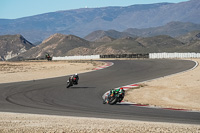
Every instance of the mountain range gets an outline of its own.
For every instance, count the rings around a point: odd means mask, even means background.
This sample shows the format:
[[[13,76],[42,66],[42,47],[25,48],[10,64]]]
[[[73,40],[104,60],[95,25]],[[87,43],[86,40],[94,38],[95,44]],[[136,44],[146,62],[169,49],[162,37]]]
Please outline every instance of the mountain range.
[[[142,33],[136,29],[155,27],[162,26],[168,23],[173,21],[190,22],[200,24],[200,7],[200,0],[191,0],[186,2],[174,3],[159,3],[155,4],[135,5],[124,7],[113,7],[91,8],[86,8],[70,10],[53,12],[38,15],[27,17],[15,19],[0,19],[0,35],[11,34],[20,34],[24,36],[28,40],[33,43],[39,42],[47,38],[51,35],[56,33],[67,34],[72,34],[78,36],[82,38],[94,31],[101,30],[106,31],[111,29],[122,32],[122,31],[126,31],[126,33],[130,33],[140,37],[141,34],[148,37],[151,32]],[[157,35],[157,33],[153,32],[150,36]]]
[[[181,22],[175,21],[171,22],[166,24],[167,25],[157,27],[140,29],[134,28],[130,28],[121,32],[115,30],[111,30],[105,31],[102,30],[94,31],[83,38],[89,41],[95,41],[105,36],[109,36],[109,37],[117,39],[117,38],[128,37],[128,36],[131,37],[151,37],[161,35],[167,35],[173,37],[177,37],[188,33],[189,32],[197,30],[200,30],[200,24],[196,24],[187,22]]]
[[[57,56],[55,57],[61,56],[61,57],[65,56],[84,55],[91,55],[102,54],[100,55],[109,54],[129,54],[138,53],[142,54],[143,53],[166,52],[199,52],[200,46],[200,31],[193,31],[181,36],[174,38],[170,36],[166,35],[162,35],[151,37],[126,37],[115,39],[108,36],[105,36],[95,41],[88,41],[82,38],[72,35],[65,35],[56,33],[45,40],[39,45],[35,46],[13,58],[13,60],[20,59],[45,58],[44,57],[45,54],[48,53],[52,56]]]

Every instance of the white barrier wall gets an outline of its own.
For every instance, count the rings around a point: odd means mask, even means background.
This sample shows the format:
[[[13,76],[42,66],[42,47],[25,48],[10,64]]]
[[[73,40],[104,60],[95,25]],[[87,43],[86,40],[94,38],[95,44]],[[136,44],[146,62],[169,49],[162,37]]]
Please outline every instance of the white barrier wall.
[[[149,58],[154,59],[169,58],[200,58],[200,53],[150,53],[149,56]]]
[[[100,57],[100,55],[87,55],[83,56],[72,56],[58,57],[53,57],[52,60],[77,60],[84,59],[88,60],[93,59],[99,59]]]
[[[200,53],[149,53],[149,58],[154,59],[170,58],[200,58]],[[53,57],[52,60],[79,60],[83,59],[87,60],[94,59],[100,59],[100,55],[86,55],[84,56],[73,56],[57,57]]]

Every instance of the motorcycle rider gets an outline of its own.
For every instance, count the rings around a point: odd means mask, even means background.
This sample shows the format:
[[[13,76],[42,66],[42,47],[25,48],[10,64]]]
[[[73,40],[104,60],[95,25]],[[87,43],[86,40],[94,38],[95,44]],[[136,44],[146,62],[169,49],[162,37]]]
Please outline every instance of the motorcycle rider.
[[[78,83],[79,77],[77,73],[76,72],[73,76],[73,78],[77,79],[75,81],[76,86]]]
[[[121,95],[121,99],[122,101],[125,95],[125,91],[122,86],[121,88],[120,86],[119,93],[123,94]],[[120,100],[120,102],[121,102],[121,101]]]
[[[115,92],[119,91],[117,92],[122,93],[122,97],[124,98],[125,91],[124,91],[123,87],[119,87],[121,88],[114,90],[115,89],[111,89],[107,97],[103,102],[103,104],[109,103],[109,99],[113,96],[114,96]]]
[[[119,93],[122,93],[123,98],[125,94],[125,89],[124,91],[123,87],[120,87]]]
[[[47,59],[51,56],[47,53],[45,54],[47,55],[45,55]]]
[[[79,77],[77,73],[75,74],[70,76],[67,82],[67,87],[65,88],[69,88],[71,86],[79,84],[78,83]]]
[[[46,52],[45,57],[48,61],[52,60],[52,56],[51,58],[48,52],[47,54]]]

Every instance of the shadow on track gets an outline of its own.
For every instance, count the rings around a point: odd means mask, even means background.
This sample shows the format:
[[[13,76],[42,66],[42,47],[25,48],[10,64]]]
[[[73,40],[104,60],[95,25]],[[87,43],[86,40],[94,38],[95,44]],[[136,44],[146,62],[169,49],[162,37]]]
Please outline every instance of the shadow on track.
[[[93,89],[97,87],[69,87],[71,88],[66,88],[69,89]]]

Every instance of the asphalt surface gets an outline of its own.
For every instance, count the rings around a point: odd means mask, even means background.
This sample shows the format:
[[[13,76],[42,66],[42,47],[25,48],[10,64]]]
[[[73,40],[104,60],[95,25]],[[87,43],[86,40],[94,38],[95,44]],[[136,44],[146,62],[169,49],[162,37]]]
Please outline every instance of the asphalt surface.
[[[0,84],[0,112],[16,112],[21,113],[44,114],[52,115],[71,116],[89,117],[106,118],[119,119],[138,120],[162,122],[184,123],[195,124],[200,124],[200,113],[196,112],[189,112],[170,110],[140,107],[127,105],[128,104],[116,105],[108,105],[102,104],[102,95],[110,89],[126,85],[140,82],[152,79],[161,77],[183,71],[191,68],[196,64],[192,61],[180,60],[114,60],[109,62],[114,62],[114,65],[108,68],[96,71],[80,74],[79,84],[70,88],[66,88],[66,83],[68,76],[56,78],[23,82],[14,83]]]

